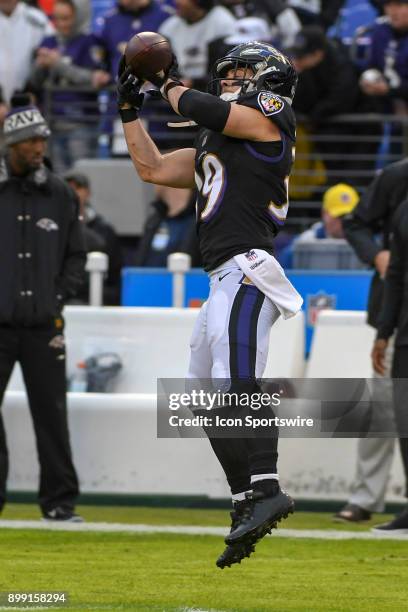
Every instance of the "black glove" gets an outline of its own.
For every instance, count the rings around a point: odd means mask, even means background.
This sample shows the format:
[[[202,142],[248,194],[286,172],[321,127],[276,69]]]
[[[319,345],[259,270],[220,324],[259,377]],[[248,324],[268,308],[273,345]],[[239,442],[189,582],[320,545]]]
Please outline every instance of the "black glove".
[[[170,79],[179,85],[183,85],[180,74],[177,59],[173,52],[172,58],[172,62],[166,71],[162,71],[162,76],[159,74],[149,75],[149,80],[160,89],[168,79]]]
[[[137,77],[131,73],[131,66],[126,67],[126,61],[123,55],[119,64],[118,72],[117,93],[117,102],[121,118],[123,123],[133,121],[138,118],[138,113],[142,107],[144,98],[144,94],[140,92],[141,83]]]

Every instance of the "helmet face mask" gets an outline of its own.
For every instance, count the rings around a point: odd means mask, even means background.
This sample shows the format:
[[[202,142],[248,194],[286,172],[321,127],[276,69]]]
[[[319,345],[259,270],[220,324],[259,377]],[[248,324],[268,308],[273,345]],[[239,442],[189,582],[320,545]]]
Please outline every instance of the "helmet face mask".
[[[295,92],[297,81],[297,73],[289,59],[271,45],[254,41],[242,44],[234,48],[224,57],[215,62],[212,72],[212,78],[209,84],[209,92],[219,96],[221,92],[221,82],[229,70],[246,69],[251,68],[253,74],[247,78],[246,75],[230,79],[241,86],[239,96],[256,91],[266,90],[274,92],[292,102]]]

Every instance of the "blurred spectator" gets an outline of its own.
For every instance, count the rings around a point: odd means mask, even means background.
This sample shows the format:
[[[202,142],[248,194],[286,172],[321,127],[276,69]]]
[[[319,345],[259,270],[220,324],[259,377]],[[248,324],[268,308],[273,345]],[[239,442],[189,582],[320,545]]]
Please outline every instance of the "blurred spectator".
[[[272,37],[271,30],[267,22],[262,17],[248,16],[236,20],[234,27],[235,30],[233,34],[215,40],[210,43],[208,52],[209,62],[209,66],[213,66],[216,60],[225,55],[234,47],[242,43],[255,40],[259,42],[272,42]]]
[[[355,132],[355,124],[351,128],[345,124],[337,125],[326,121],[337,114],[351,113],[357,109],[359,94],[357,70],[349,58],[346,51],[340,42],[329,39],[319,26],[306,26],[296,35],[294,44],[288,51],[299,74],[299,81],[293,104],[295,113],[305,115],[306,121],[306,128],[320,137],[316,141],[316,148],[322,154],[322,158],[327,169],[335,173],[329,176],[329,180],[336,182],[338,174],[342,175],[347,170],[351,163],[348,159],[349,152],[349,145],[341,142],[336,137],[340,130],[344,132]]]
[[[394,112],[406,114],[408,106],[408,0],[384,0],[383,4],[387,20],[375,25],[370,36],[370,45],[368,59],[368,68],[360,77],[360,87],[365,94],[376,98],[378,103],[378,110],[384,112]]]
[[[224,0],[220,3],[227,8],[235,16],[238,21],[237,28],[237,34],[241,34],[239,22],[244,19],[250,17],[255,17],[263,20],[268,28],[268,34],[266,39],[264,34],[260,37],[256,36],[251,40],[267,40],[273,41],[273,44],[279,48],[288,46],[292,44],[295,35],[301,28],[301,24],[294,10],[288,7],[286,2],[282,0],[247,0],[243,2],[242,0]]]
[[[367,307],[368,314],[367,323],[375,329],[379,327],[380,321],[379,316],[383,299],[384,281],[390,258],[391,226],[393,217],[408,193],[408,158],[405,159],[386,167],[374,180],[364,194],[355,210],[343,219],[343,225],[346,237],[360,259],[375,269],[371,284]],[[356,474],[351,495],[346,506],[337,513],[336,518],[340,520],[354,522],[370,518],[372,512],[383,512],[385,503],[385,495],[394,453],[394,439],[385,437],[377,438],[359,439],[357,450]],[[393,357],[393,347],[390,341],[387,351],[387,360],[388,368],[384,375],[386,378],[390,377],[391,364]],[[382,408],[382,418],[390,418]],[[393,425],[391,421],[390,431]]]
[[[195,195],[186,190],[174,189],[169,191],[158,192],[159,196],[151,205],[152,210],[146,221],[143,234],[139,244],[135,262],[135,266],[158,267],[166,267],[168,254],[179,251],[191,253],[191,230],[195,228]]]
[[[310,25],[315,24],[324,28],[325,30],[333,24],[337,18],[340,10],[344,3],[344,0],[288,0],[287,4],[295,10],[303,25]]]
[[[160,25],[173,13],[172,9],[156,0],[119,0],[116,8],[110,11],[102,18],[97,21],[97,30],[96,35],[98,41],[102,46],[107,64],[111,73],[112,79],[116,79],[119,61],[125,49],[128,40],[137,33],[145,31],[151,31],[155,32],[159,31]]]
[[[0,0],[0,84],[2,88],[4,101],[8,103],[14,91],[24,89],[30,74],[33,53],[44,37],[53,33],[54,29],[44,13],[17,0]]]
[[[127,43],[135,34],[145,31],[159,32],[160,25],[175,11],[170,7],[165,5],[158,0],[118,0],[116,7],[101,18],[97,19],[95,36],[98,45],[100,45],[105,63],[111,74],[112,80],[116,80],[119,61],[124,52]],[[101,126],[101,130],[107,142],[107,155],[116,154],[123,154],[126,149],[121,122],[117,118],[116,103],[108,93],[104,101],[104,110],[105,118]],[[169,107],[161,100],[158,104],[158,110],[160,113],[160,107]],[[155,111],[147,110],[146,115]],[[111,139],[111,146],[108,144]]]
[[[119,239],[114,229],[101,214],[97,213],[91,202],[91,189],[90,182],[87,176],[79,172],[71,171],[66,174],[64,178],[73,189],[78,197],[80,205],[80,211],[85,223],[85,239],[88,252],[95,251],[101,251],[107,254],[109,259],[109,265],[107,277],[104,284],[104,305],[120,305],[120,289],[121,279],[122,257],[120,243]],[[87,290],[81,292],[81,297],[85,297],[85,302],[89,301]]]
[[[393,382],[393,400],[395,417],[399,439],[401,455],[405,476],[405,497],[408,497],[408,440],[407,436],[408,424],[407,402],[408,398],[408,248],[408,200],[405,200],[398,208],[392,220],[392,234],[390,259],[384,283],[384,293],[377,336],[371,355],[374,369],[380,375],[384,375],[386,371],[386,352],[391,338],[395,332],[395,347],[391,371]],[[376,533],[403,533],[408,534],[408,505],[404,510],[391,521],[373,528]]]
[[[270,22],[272,29],[272,39],[275,45],[279,48],[285,47],[291,45],[296,34],[301,29],[302,25],[294,9],[288,6],[288,2],[281,0],[253,0],[253,4],[255,8],[255,14],[264,15]]]
[[[323,196],[323,204],[321,214],[322,220],[315,223],[308,229],[303,232],[281,251],[278,258],[281,265],[285,268],[293,268],[293,247],[300,242],[308,242],[327,238],[341,239],[345,238],[342,222],[344,215],[350,214],[359,202],[359,196],[356,190],[351,186],[345,183],[340,183],[328,189]]]
[[[330,37],[338,39],[346,46],[352,48],[352,46],[358,31],[365,30],[368,24],[372,24],[378,15],[378,9],[368,0],[346,0],[343,5],[335,22],[329,29],[327,33]],[[364,41],[362,41],[364,46]]]
[[[205,89],[208,78],[209,54],[209,45],[212,41],[235,33],[235,19],[228,10],[221,6],[214,6],[213,0],[176,0],[176,6],[177,14],[165,21],[160,28],[160,33],[169,39],[176,55],[183,80],[187,87],[194,87],[198,89]]]
[[[341,44],[336,41],[328,39],[322,30],[316,26],[307,26],[300,31],[295,38],[293,46],[288,50],[295,67],[299,74],[299,81],[293,105],[295,111],[306,115],[312,122],[317,123],[336,114],[351,112],[356,106],[358,95],[358,82],[356,70]]]
[[[356,190],[351,186],[345,183],[340,183],[328,189],[323,196],[323,204],[321,213],[322,219],[300,235],[297,240],[304,240],[330,238],[341,239],[345,238],[342,222],[342,217],[350,213],[355,208],[359,201],[359,196]]]
[[[100,69],[101,65],[95,57],[95,44],[93,36],[79,32],[76,8],[73,0],[55,0],[53,17],[56,29],[56,34],[43,39],[37,51],[35,62],[30,81],[31,87],[39,92],[44,88],[56,86],[68,90],[49,94],[45,91],[44,105],[50,113],[53,119],[52,158],[55,171],[62,172],[70,168],[77,159],[95,157],[97,149],[97,120],[98,114],[97,93],[86,93],[79,91],[69,91],[71,86],[97,89],[106,85],[110,80],[110,74]]]

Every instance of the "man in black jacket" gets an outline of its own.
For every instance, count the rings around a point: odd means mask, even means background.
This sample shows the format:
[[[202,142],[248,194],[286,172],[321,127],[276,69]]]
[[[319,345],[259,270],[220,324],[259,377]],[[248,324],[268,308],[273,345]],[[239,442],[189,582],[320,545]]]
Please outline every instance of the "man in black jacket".
[[[408,268],[408,199],[398,207],[393,219],[390,261],[385,281],[384,294],[377,335],[372,352],[373,367],[381,376],[385,370],[385,354],[389,340],[396,329],[394,354],[391,373],[394,380],[394,407],[397,427],[400,437],[400,447],[406,482],[406,497],[408,497],[408,435]],[[391,521],[375,528],[375,532],[408,533],[408,506],[401,514]]]
[[[84,174],[74,171],[69,171],[64,177],[67,182],[75,192],[79,200],[80,209],[84,222],[85,240],[87,252],[96,251],[101,251],[107,254],[109,259],[109,266],[107,275],[104,284],[104,294],[103,296],[105,305],[120,305],[120,291],[122,262],[122,257],[120,241],[113,226],[93,207],[92,202],[91,184],[89,178]],[[85,298],[85,302],[88,302],[89,290],[88,282],[83,288],[81,292],[81,297]]]
[[[66,402],[65,351],[61,311],[65,300],[74,294],[83,282],[85,255],[81,222],[78,217],[78,204],[75,194],[66,184],[43,165],[47,137],[51,134],[43,117],[34,106],[14,108],[7,116],[4,125],[4,136],[7,149],[5,157],[0,159],[0,194],[1,208],[0,241],[2,253],[0,259],[0,397],[1,401],[14,365],[18,360],[22,369],[35,430],[40,467],[39,503],[44,518],[52,520],[81,520],[74,512],[75,500],[78,494],[78,479],[72,462],[67,422]],[[3,422],[0,414],[0,511],[5,502],[8,456]]]
[[[408,193],[408,157],[386,167],[373,181],[352,213],[343,218],[343,225],[346,238],[353,247],[360,259],[374,268],[375,272],[371,285],[368,306],[368,324],[378,329],[383,293],[384,278],[389,264],[391,223],[394,214]],[[381,512],[384,508],[384,498],[393,456],[394,440],[390,438],[363,438],[359,440],[356,475],[352,494],[347,505],[335,516],[339,519],[353,522],[371,518],[371,512]],[[391,367],[392,353],[392,343],[389,343],[386,360]],[[381,234],[381,242],[375,237]],[[390,376],[390,366],[386,374]]]

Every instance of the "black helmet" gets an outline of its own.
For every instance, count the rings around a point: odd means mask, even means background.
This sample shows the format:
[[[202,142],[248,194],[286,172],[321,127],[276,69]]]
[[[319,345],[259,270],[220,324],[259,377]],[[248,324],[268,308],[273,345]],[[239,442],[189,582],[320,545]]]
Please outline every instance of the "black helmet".
[[[229,70],[251,67],[255,76],[245,76],[232,80],[242,83],[240,95],[254,91],[269,90],[292,101],[295,93],[298,77],[295,69],[290,60],[273,46],[266,43],[254,41],[241,44],[235,47],[223,57],[216,61],[211,72],[211,80],[209,84],[209,91],[216,95],[220,94],[220,82],[225,76]]]

